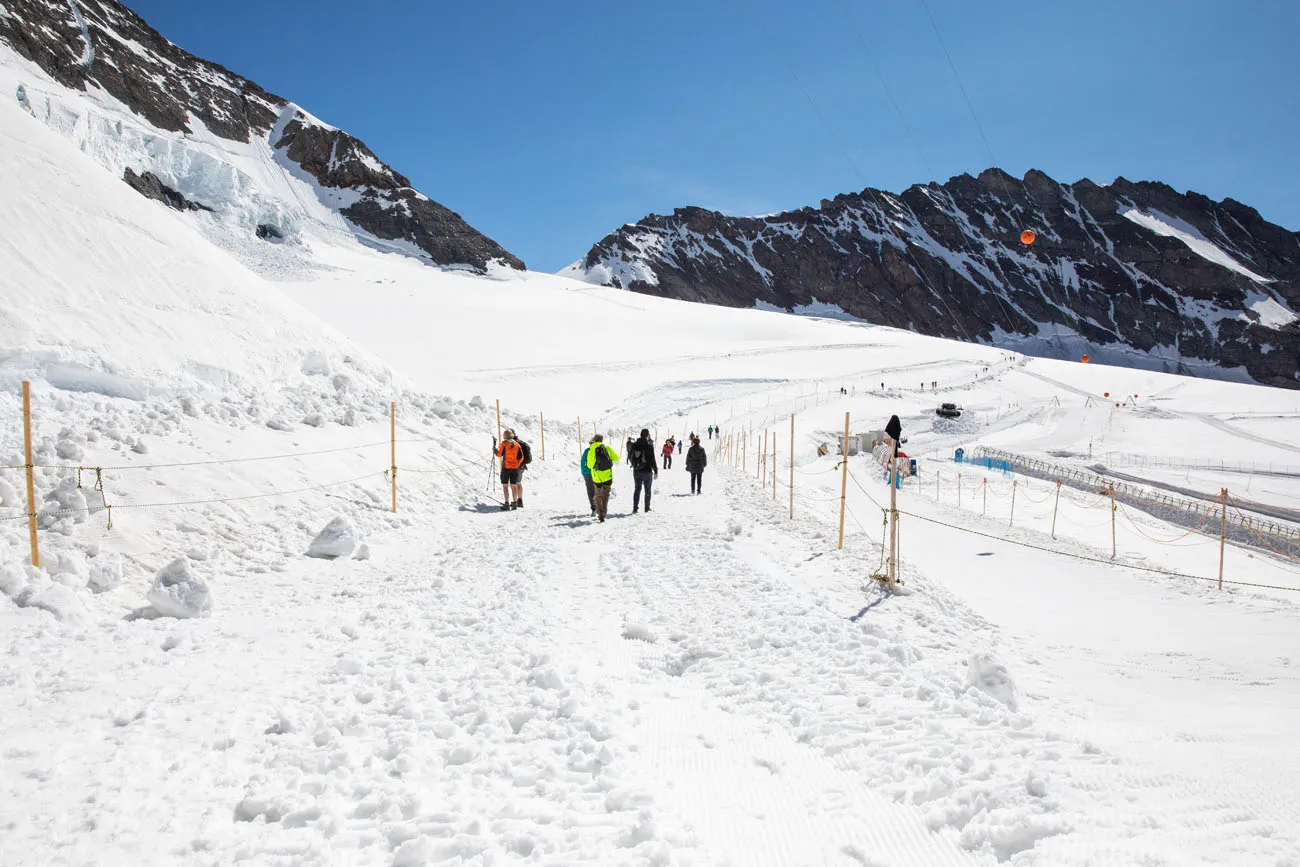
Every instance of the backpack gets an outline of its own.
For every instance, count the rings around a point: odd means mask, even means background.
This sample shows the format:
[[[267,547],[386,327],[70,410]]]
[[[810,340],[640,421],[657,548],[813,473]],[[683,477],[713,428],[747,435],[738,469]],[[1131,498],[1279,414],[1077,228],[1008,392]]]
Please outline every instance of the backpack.
[[[532,458],[530,446],[525,442],[521,440],[515,440],[521,449],[523,454],[522,461],[520,465],[521,467],[527,467],[531,462]]]
[[[632,458],[632,465],[635,470],[639,471],[648,469],[652,467],[654,462],[653,453],[653,445],[648,441],[639,440],[633,445]]]
[[[603,444],[595,447],[594,469],[598,471],[608,471],[612,469],[613,465],[606,448]]]

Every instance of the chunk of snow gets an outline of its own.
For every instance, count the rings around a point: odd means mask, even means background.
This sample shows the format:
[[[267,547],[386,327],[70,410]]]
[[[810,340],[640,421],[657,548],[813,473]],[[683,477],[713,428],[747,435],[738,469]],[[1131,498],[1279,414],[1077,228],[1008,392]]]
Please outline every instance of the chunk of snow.
[[[94,593],[101,593],[113,589],[119,585],[123,576],[122,556],[114,552],[95,557],[89,564],[89,574],[87,585]]]
[[[653,629],[647,625],[642,623],[629,622],[625,624],[622,634],[623,638],[631,640],[639,640],[651,643],[657,642],[657,636]]]
[[[0,507],[9,508],[20,508],[21,500],[17,491],[11,484],[3,479],[0,479]]]
[[[77,487],[76,478],[73,474],[62,479],[57,488],[46,494],[45,499],[48,504],[47,509],[49,513],[42,514],[38,523],[42,529],[49,529],[64,518],[70,518],[76,523],[84,522],[88,516],[88,503],[81,489]],[[50,514],[64,512],[70,514]]]
[[[90,572],[90,567],[86,557],[82,552],[76,550],[64,549],[54,552],[52,556],[42,559],[49,560],[46,564],[48,572],[60,583],[73,588],[86,587]]]
[[[87,612],[81,596],[74,589],[59,583],[51,583],[42,589],[31,592],[19,603],[29,607],[44,610],[52,614],[61,622],[75,623],[84,619]]]
[[[204,617],[210,615],[212,606],[211,592],[206,581],[195,573],[188,558],[182,557],[175,560],[157,574],[154,584],[146,595],[146,599],[160,615],[181,618]]]
[[[1017,709],[1017,694],[1015,684],[1004,664],[990,652],[980,652],[972,655],[968,661],[967,684],[987,694],[1013,711]]]
[[[357,548],[359,541],[357,532],[351,523],[342,515],[331,520],[317,535],[311,543],[306,556],[325,559],[333,559],[347,557]]]

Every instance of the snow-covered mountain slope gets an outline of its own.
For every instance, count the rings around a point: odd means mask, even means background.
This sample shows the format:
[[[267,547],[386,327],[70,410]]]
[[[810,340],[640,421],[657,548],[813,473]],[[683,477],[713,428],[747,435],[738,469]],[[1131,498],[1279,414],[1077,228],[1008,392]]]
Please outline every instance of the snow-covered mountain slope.
[[[229,389],[266,389],[266,382],[290,383],[313,366],[347,358],[375,382],[388,378],[382,365],[311,316],[268,282],[207,241],[176,214],[144,198],[102,170],[72,144],[8,103],[0,103],[0,181],[6,193],[0,201],[0,255],[6,266],[0,270],[0,370],[10,391],[20,375],[43,379],[60,388],[142,399],[196,389],[223,396]]]
[[[273,272],[298,267],[303,250],[314,239],[342,236],[366,245],[404,252],[430,264],[484,270],[492,261],[521,270],[523,263],[464,222],[458,215],[412,188],[409,180],[382,162],[364,143],[222,67],[196,57],[173,45],[117,0],[6,0],[0,4],[0,90],[33,116],[71,140],[117,177],[143,192],[183,210],[216,241],[256,269]]]
[[[1157,183],[1061,184],[1034,170],[1019,180],[993,168],[974,178],[963,174],[943,184],[917,185],[898,195],[871,189],[823,201],[820,206],[763,217],[732,217],[698,208],[682,208],[667,216],[653,215],[612,232],[563,274],[648,294],[740,307],[765,306],[796,312],[830,305],[861,320],[1058,358],[1090,357],[1108,363],[1300,387],[1300,235],[1264,221],[1256,211],[1231,199],[1218,202]],[[1025,228],[1038,235],[1032,246],[1019,241]]]

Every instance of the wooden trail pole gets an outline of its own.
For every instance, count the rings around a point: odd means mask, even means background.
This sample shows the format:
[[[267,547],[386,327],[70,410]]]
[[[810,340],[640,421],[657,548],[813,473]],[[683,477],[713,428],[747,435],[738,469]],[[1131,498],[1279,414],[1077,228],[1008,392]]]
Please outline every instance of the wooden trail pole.
[[[842,474],[841,499],[841,505],[839,518],[838,549],[843,549],[847,488],[848,462],[848,443],[850,420],[850,413],[845,412],[845,428],[841,458]]]
[[[1109,490],[1111,505],[1112,544],[1112,559],[1116,558],[1116,528],[1115,530],[1117,505],[1115,503],[1115,488],[1112,483]]]
[[[1018,484],[1018,480],[1013,480],[1013,488],[1011,497],[1011,501],[1009,522],[1009,526],[1014,526],[1014,510],[1016,494]]]
[[[583,441],[583,432],[582,421],[580,416],[577,417],[578,441],[581,444]]]
[[[982,479],[982,516],[987,514],[987,478]]]
[[[795,434],[795,418],[792,414],[790,421],[790,451],[789,474],[789,515],[791,521],[794,517],[794,462]]]
[[[1227,545],[1227,487],[1219,491],[1219,499],[1222,503],[1223,510],[1219,518],[1219,590],[1223,590],[1223,550]],[[35,545],[36,529],[31,531],[32,545]],[[32,489],[30,480],[27,484],[27,489]],[[31,463],[30,457],[26,463]],[[29,477],[31,472],[29,468]]]
[[[761,489],[765,489],[766,485],[767,443],[767,432],[764,430],[762,438],[759,464],[756,468]]]
[[[936,481],[936,502],[938,503],[940,500],[940,483],[941,473],[936,471],[935,477]]]
[[[499,448],[501,441],[502,427],[501,423],[500,402],[498,398],[496,401],[496,417],[497,427],[496,442]],[[500,467],[496,455],[494,448],[493,457],[493,464],[499,472]]]
[[[897,580],[898,550],[898,514],[896,501],[898,488],[897,479],[897,461],[898,441],[891,441],[892,445],[890,483],[890,550],[888,560],[887,580],[889,589],[893,590]]]
[[[397,476],[396,453],[395,423],[396,407],[395,402],[390,402],[390,425],[391,465],[390,469],[391,473],[392,512],[397,513]]]
[[[1061,482],[1059,479],[1056,483],[1056,489],[1051,531],[1051,537],[1055,539],[1055,528],[1059,504]]]
[[[33,566],[40,567],[40,562],[35,497],[32,432],[30,388],[30,382],[23,380],[22,387],[25,467],[31,561]]]
[[[961,498],[962,478],[962,474],[958,472],[957,479],[957,507],[960,508],[961,506]]]
[[[776,431],[772,432],[772,502],[776,503]]]
[[[742,472],[747,472],[747,444],[750,438],[748,435],[744,435],[742,445]]]
[[[540,423],[540,428],[541,450],[540,460],[545,461],[545,435],[544,412],[539,413]]]

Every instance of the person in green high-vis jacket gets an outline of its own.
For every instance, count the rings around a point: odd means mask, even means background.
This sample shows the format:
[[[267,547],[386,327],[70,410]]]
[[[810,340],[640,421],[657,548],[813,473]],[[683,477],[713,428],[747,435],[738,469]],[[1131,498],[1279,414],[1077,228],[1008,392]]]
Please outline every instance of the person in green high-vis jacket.
[[[591,476],[592,472],[592,468],[588,466],[587,460],[591,445],[595,442],[594,436],[590,443],[581,451],[579,459],[580,472],[584,480],[585,485],[592,517],[598,517],[598,512],[596,507],[595,498],[596,488]]]
[[[620,456],[612,447],[604,443],[602,434],[595,434],[586,452],[585,463],[590,473],[591,482],[594,488],[593,507],[599,522],[605,523],[613,477],[613,467],[619,462]]]

